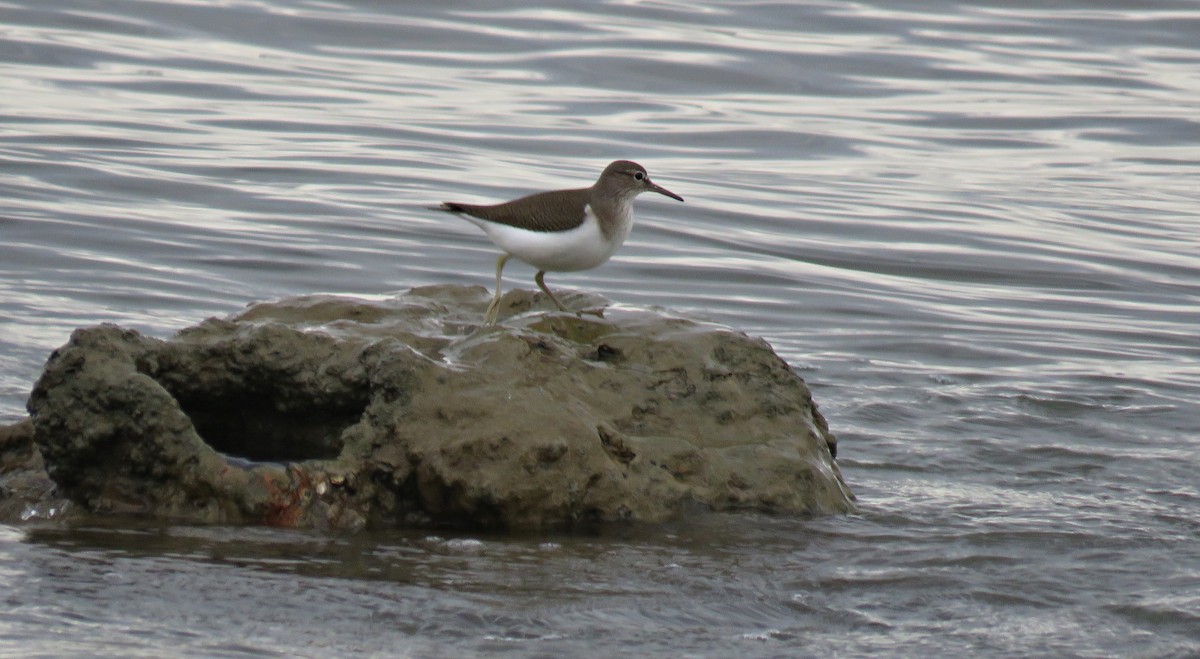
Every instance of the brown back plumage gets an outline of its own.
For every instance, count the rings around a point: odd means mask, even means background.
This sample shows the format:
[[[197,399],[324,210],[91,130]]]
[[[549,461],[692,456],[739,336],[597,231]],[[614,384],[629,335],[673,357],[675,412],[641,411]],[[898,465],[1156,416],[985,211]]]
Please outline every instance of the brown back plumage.
[[[452,202],[444,202],[440,209],[449,212],[459,212],[487,221],[539,232],[565,231],[579,226],[585,220],[585,208],[590,200],[590,188],[535,193],[509,202],[492,205],[475,205]]]

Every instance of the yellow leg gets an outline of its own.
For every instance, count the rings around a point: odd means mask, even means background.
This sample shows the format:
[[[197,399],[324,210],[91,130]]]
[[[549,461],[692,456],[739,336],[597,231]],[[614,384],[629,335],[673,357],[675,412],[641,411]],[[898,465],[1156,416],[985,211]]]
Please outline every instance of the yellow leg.
[[[555,304],[560,311],[568,311],[557,299],[546,286],[544,283],[545,270],[538,272],[535,276],[535,281],[539,287]]]
[[[503,269],[510,255],[505,253],[498,258],[496,266],[496,284],[494,296],[485,313],[485,325],[492,325],[496,322],[498,315],[501,296],[501,281]]]

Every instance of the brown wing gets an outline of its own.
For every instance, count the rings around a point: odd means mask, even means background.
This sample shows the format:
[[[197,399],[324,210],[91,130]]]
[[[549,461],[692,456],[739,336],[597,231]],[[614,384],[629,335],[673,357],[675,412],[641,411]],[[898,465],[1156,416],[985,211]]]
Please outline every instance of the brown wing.
[[[589,189],[576,189],[537,193],[512,201],[494,205],[475,205],[452,202],[444,202],[440,210],[462,213],[488,221],[539,232],[565,231],[579,226],[584,222]]]

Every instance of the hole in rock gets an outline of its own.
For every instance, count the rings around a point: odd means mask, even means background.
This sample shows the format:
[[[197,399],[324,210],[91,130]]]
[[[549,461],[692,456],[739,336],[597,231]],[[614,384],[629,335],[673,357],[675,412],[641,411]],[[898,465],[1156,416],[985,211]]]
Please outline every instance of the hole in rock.
[[[359,420],[367,403],[365,393],[361,400],[296,401],[293,397],[282,397],[283,392],[229,391],[215,392],[172,392],[184,412],[191,420],[198,434],[212,448],[226,455],[262,462],[284,462],[335,458],[342,449],[341,436],[344,430]]]

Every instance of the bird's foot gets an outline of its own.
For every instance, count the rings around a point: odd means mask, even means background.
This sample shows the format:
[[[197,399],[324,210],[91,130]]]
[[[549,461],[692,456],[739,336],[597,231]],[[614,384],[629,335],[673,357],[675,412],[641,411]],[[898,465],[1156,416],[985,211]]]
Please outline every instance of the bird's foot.
[[[493,299],[491,303],[489,304],[485,313],[484,324],[488,326],[496,324],[498,318],[500,303],[499,305],[500,300],[498,297]]]

